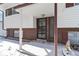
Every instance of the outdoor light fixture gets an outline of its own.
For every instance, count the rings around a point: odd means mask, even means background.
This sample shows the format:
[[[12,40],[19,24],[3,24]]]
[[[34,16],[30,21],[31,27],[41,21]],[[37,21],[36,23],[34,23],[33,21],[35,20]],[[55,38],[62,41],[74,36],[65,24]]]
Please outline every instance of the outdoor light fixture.
[[[42,17],[45,17],[45,14],[42,14]]]

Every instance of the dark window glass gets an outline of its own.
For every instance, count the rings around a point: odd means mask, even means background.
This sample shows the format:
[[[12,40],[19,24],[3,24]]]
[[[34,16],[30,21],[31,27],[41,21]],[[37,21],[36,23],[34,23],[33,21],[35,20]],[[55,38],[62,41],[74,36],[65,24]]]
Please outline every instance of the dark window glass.
[[[79,3],[75,3],[74,5],[79,5]]]
[[[15,14],[19,14],[19,12],[18,12],[13,8],[8,8],[10,9],[6,9],[6,16],[12,15]]]
[[[66,8],[71,7],[75,6],[74,5],[74,3],[66,3]]]

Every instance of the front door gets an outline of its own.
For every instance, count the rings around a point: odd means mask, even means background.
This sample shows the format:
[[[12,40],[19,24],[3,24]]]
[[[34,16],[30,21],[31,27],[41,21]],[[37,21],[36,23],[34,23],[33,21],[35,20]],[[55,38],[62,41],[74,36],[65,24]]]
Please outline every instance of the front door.
[[[54,41],[54,17],[48,17],[46,18],[38,18],[37,21],[37,38],[42,39],[46,39],[48,41]],[[49,20],[49,24],[48,22]]]
[[[47,25],[46,24],[47,18],[41,18],[37,19],[37,38],[42,39],[47,39]]]

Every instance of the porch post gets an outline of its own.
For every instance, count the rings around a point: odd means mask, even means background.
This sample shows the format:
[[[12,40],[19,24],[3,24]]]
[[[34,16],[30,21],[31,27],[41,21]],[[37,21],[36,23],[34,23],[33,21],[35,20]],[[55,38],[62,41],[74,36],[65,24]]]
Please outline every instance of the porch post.
[[[22,18],[23,20],[22,15],[22,9],[19,11],[21,11],[20,15],[21,19],[20,17],[20,22],[19,33],[19,48],[21,51],[22,47],[22,39],[23,35],[22,24]]]
[[[19,45],[20,43],[19,47],[20,51],[22,48],[22,36],[23,36],[22,32],[23,34],[22,29],[20,26],[19,31]]]
[[[58,34],[57,21],[57,3],[55,3],[54,6],[54,47],[55,51],[54,49],[55,53],[55,56],[57,56],[57,51],[58,39]]]

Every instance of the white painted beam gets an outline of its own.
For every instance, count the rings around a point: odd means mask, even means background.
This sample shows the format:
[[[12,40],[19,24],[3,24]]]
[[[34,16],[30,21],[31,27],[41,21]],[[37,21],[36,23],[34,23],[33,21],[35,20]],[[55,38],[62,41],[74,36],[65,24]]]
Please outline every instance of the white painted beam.
[[[19,48],[21,51],[22,47],[22,42],[23,32],[21,26],[19,29]]]

